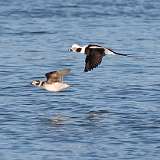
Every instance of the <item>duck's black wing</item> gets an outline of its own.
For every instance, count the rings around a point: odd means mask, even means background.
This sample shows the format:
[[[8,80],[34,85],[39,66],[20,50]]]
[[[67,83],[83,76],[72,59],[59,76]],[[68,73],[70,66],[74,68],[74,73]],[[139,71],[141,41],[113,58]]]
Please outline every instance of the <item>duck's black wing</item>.
[[[100,63],[101,65],[102,59],[105,55],[105,49],[98,46],[97,45],[97,49],[96,46],[92,48],[93,47],[91,47],[87,49],[87,47],[85,52],[86,56],[85,63],[85,67],[84,71],[87,72],[92,70],[98,66]]]

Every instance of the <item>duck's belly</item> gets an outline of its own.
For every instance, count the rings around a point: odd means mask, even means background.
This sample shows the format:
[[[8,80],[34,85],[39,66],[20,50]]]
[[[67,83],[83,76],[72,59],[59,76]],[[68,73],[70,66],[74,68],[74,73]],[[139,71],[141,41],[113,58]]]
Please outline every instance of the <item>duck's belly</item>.
[[[50,84],[46,84],[45,87],[46,90],[54,92],[62,91],[71,86],[65,83],[61,83],[57,82],[58,83]]]

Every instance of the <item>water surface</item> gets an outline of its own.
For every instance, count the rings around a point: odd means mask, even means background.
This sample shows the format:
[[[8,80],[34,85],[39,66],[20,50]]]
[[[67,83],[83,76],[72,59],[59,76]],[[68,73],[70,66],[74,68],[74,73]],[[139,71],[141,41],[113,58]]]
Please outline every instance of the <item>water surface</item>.
[[[40,0],[34,1],[28,0],[24,1],[18,0],[6,0],[0,2],[0,71],[0,104],[0,135],[1,139],[0,144],[0,151],[1,159],[6,160],[14,160],[43,159],[48,160],[59,159],[75,159],[90,160],[97,159],[112,160],[123,159],[159,160],[160,156],[160,76],[159,72],[160,56],[160,36],[159,32],[160,28],[160,2],[155,0],[120,1],[104,0],[100,1],[76,0],[65,1]],[[119,56],[109,56],[104,57],[102,64],[91,72],[85,73],[83,72],[85,56],[68,52],[68,48],[74,43],[78,43],[83,44],[94,43],[106,46],[112,48],[116,51],[123,53],[131,54],[133,56],[128,58]],[[72,74],[64,79],[73,86],[64,92],[53,93],[33,87],[29,83],[34,79],[43,79],[46,72],[64,68],[72,68]]]

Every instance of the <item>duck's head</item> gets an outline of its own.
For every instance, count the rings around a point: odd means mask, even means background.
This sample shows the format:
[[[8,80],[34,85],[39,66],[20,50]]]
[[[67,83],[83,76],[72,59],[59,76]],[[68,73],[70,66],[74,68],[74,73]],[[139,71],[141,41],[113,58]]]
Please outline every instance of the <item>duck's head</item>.
[[[81,52],[82,48],[81,46],[77,44],[73,44],[71,48],[70,47],[69,51],[76,52]]]
[[[41,86],[42,82],[43,81],[38,80],[34,80],[30,83],[34,86]]]

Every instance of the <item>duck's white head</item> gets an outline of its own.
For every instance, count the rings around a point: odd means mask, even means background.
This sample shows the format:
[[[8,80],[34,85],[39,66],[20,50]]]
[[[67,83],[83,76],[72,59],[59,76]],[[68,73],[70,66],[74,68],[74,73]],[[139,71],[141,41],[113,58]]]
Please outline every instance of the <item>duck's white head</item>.
[[[83,47],[81,47],[81,46],[77,44],[73,44],[71,48],[70,47],[69,51],[77,52],[81,52]]]
[[[34,86],[39,86],[39,88],[42,84],[42,81],[38,80],[33,80],[31,84]]]

